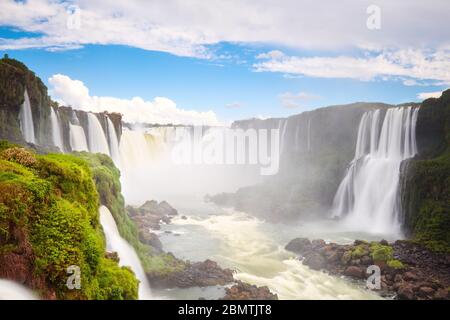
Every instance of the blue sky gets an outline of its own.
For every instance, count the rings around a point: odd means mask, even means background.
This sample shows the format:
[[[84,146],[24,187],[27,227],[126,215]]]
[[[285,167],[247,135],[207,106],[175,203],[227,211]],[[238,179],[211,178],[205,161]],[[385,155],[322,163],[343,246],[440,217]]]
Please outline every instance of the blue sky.
[[[202,112],[211,110],[220,121],[226,121],[257,116],[270,117],[286,116],[323,106],[361,101],[377,101],[389,103],[402,103],[410,101],[419,101],[421,97],[435,94],[449,87],[450,77],[445,71],[435,72],[449,65],[449,53],[446,41],[440,40],[438,32],[436,43],[420,43],[417,47],[413,45],[417,39],[399,46],[375,41],[370,45],[364,44],[364,37],[355,33],[354,44],[352,38],[343,38],[341,42],[329,48],[321,46],[312,35],[309,42],[296,47],[281,29],[278,44],[273,41],[277,34],[261,40],[262,34],[252,34],[253,29],[247,30],[247,22],[232,35],[223,36],[219,26],[211,24],[211,29],[222,36],[213,35],[211,40],[201,32],[201,40],[196,40],[196,32],[177,33],[174,39],[167,40],[167,30],[181,32],[178,25],[164,25],[164,35],[157,41],[147,38],[155,35],[145,26],[132,31],[143,37],[131,41],[126,33],[116,38],[109,33],[99,33],[93,39],[89,33],[73,37],[71,31],[63,33],[57,28],[59,21],[52,22],[56,10],[67,10],[63,1],[57,8],[53,3],[40,0],[39,15],[27,21],[29,15],[11,20],[18,3],[8,0],[0,16],[0,54],[6,53],[25,63],[40,76],[50,89],[57,83],[61,84],[59,92],[66,86],[71,86],[73,80],[80,80],[89,91],[89,99],[73,99],[68,102],[93,103],[91,97],[113,97],[128,102],[134,97],[140,97],[145,101],[152,101],[156,97],[165,97],[175,103],[177,108]],[[128,33],[128,21],[137,13],[129,8],[117,7],[112,16],[97,7],[90,7],[81,0],[80,5],[84,13],[88,10],[115,19],[118,11],[123,10],[123,15],[120,21]],[[48,82],[56,74],[67,76],[64,86],[58,81]],[[65,102],[71,99],[53,90],[52,96]],[[31,3],[21,5],[18,12],[33,8]],[[239,33],[246,34],[242,41],[228,41],[237,38]],[[188,26],[195,25],[196,21],[185,21]],[[61,11],[66,20],[68,11]],[[4,14],[9,9],[10,15]]]

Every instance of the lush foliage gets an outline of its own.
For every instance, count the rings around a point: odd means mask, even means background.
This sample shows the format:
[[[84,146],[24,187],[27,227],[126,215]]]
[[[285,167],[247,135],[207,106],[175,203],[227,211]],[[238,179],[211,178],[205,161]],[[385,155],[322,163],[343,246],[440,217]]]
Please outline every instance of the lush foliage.
[[[105,258],[105,245],[103,235],[98,222],[98,211],[99,199],[89,164],[77,157],[69,155],[55,155],[37,156],[23,149],[5,147],[0,162],[0,255],[13,251],[24,241],[28,242],[34,257],[32,265],[18,267],[27,269],[37,277],[41,276],[45,278],[46,288],[36,288],[40,290],[54,290],[58,299],[137,299],[138,282],[130,269],[118,266],[117,261]],[[73,264],[81,268],[81,290],[69,290],[66,286],[67,268]],[[15,156],[5,158],[5,154]]]

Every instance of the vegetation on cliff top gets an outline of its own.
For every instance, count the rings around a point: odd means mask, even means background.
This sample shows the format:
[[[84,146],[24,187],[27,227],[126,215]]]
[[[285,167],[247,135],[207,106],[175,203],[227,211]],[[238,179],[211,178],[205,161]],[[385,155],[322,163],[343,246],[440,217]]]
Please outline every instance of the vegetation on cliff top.
[[[137,299],[138,282],[130,269],[126,267],[119,267],[117,263],[105,256],[105,241],[99,222],[98,211],[99,199],[91,169],[86,161],[74,155],[51,154],[47,155],[36,155],[22,148],[7,146],[5,142],[1,143],[0,165],[0,256],[5,262],[0,269],[7,268],[8,260],[12,264],[22,255],[25,247],[29,247],[32,257],[29,265],[13,266],[19,270],[26,270],[29,276],[26,284],[40,292],[42,296],[63,299]],[[72,265],[78,266],[81,271],[81,290],[69,290],[66,285],[68,276],[66,268]],[[43,278],[43,283],[37,283],[32,279]]]
[[[420,109],[417,126],[417,142],[420,156],[407,162],[404,176],[402,201],[405,213],[405,226],[415,240],[436,251],[450,252],[450,119],[450,90],[446,90],[438,99],[428,99],[423,102]]]

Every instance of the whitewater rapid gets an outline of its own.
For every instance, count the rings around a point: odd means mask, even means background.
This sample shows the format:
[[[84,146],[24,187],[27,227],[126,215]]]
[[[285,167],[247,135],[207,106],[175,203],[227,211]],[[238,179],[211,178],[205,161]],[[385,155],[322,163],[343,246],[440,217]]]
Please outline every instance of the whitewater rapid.
[[[184,218],[175,217],[170,225],[164,225],[161,229],[172,233],[161,233],[160,238],[166,251],[172,252],[178,257],[195,261],[210,259],[217,261],[222,267],[227,267],[237,271],[235,278],[251,284],[262,286],[267,286],[282,299],[381,299],[377,294],[365,289],[360,283],[352,282],[347,279],[331,276],[323,272],[313,270],[306,266],[291,253],[283,249],[286,243],[296,237],[322,238],[339,243],[351,243],[354,234],[344,234],[334,229],[335,225],[308,225],[290,226],[268,223],[241,212],[225,211],[211,207],[210,214],[203,214],[189,215]]]

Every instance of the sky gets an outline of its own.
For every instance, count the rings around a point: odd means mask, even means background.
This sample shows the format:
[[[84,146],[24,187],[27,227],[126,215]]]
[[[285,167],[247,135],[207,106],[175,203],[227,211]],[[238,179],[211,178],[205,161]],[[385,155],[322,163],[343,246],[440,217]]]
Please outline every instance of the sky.
[[[121,1],[117,0],[77,1],[35,0],[22,1],[2,0],[0,4],[0,51],[27,64],[47,84],[51,97],[62,104],[89,111],[109,110],[123,113],[126,122],[225,124],[237,119],[283,117],[324,106],[362,101],[394,103],[417,102],[429,97],[435,97],[450,86],[450,0],[380,0],[305,1],[293,0],[231,0],[227,1],[211,0],[137,0]]]

